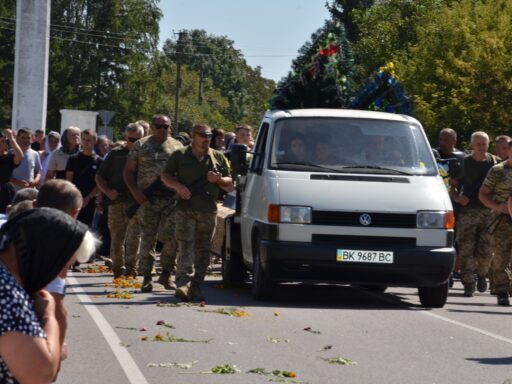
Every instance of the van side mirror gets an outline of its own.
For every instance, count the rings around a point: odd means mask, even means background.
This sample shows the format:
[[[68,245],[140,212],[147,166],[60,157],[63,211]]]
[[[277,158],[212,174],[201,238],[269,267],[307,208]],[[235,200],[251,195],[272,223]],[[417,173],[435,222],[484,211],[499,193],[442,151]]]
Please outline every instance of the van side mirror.
[[[238,177],[240,175],[247,175],[248,165],[247,156],[248,150],[247,146],[242,144],[233,144],[231,147],[231,151],[230,158],[231,162],[232,174],[234,178]]]

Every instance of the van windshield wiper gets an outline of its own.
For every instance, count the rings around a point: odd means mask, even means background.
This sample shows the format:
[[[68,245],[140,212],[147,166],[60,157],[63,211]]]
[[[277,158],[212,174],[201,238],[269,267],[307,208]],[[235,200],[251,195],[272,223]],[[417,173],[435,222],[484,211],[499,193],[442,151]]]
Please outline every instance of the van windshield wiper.
[[[350,165],[344,166],[341,168],[346,169],[370,169],[388,171],[398,174],[399,174],[411,176],[414,174],[403,171],[402,171],[392,168],[385,167],[374,165],[366,165],[358,164],[360,165],[355,164],[357,165]]]
[[[337,169],[326,167],[321,165],[304,162],[279,162],[272,165],[279,166],[300,166],[296,168],[303,167],[309,167],[330,172],[343,173],[343,171],[339,169]]]

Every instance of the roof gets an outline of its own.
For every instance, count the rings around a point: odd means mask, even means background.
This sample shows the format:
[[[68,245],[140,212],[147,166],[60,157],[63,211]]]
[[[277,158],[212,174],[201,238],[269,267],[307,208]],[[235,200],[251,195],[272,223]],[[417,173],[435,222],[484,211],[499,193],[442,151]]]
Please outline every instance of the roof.
[[[294,110],[272,110],[266,112],[265,117],[274,120],[280,118],[307,117],[327,117],[350,118],[370,119],[385,120],[414,123],[419,124],[417,120],[409,116],[397,114],[381,112],[360,110],[340,109],[296,109]]]

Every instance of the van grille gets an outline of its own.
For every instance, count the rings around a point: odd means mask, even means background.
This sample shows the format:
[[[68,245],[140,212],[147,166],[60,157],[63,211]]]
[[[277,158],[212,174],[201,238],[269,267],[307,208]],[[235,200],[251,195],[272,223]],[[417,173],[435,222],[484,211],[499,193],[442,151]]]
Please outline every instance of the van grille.
[[[331,243],[336,243],[337,246],[348,247],[350,246],[363,248],[366,247],[416,247],[416,238],[394,237],[368,236],[331,235],[318,234],[312,234],[312,242]]]
[[[312,212],[312,224],[317,225],[344,226],[356,226],[360,227],[364,226],[360,222],[360,216],[366,212],[346,212],[324,211],[318,211],[316,210]],[[416,228],[416,214],[377,213],[368,212],[371,217],[371,223],[366,227],[381,227],[404,228]]]

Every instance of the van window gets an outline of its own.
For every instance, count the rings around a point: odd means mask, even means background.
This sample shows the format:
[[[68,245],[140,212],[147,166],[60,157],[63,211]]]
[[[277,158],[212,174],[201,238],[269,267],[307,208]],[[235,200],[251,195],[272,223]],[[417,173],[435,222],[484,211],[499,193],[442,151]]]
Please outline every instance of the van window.
[[[258,131],[257,139],[254,148],[254,154],[251,161],[250,167],[250,171],[261,174],[263,168],[263,164],[265,156],[265,146],[268,134],[269,124],[268,122],[264,122],[260,127]]]
[[[298,118],[287,118],[276,121],[269,167],[276,169],[304,171],[363,173],[425,175],[436,175],[437,171],[430,148],[420,126],[409,123],[384,120],[343,118],[302,117]]]

